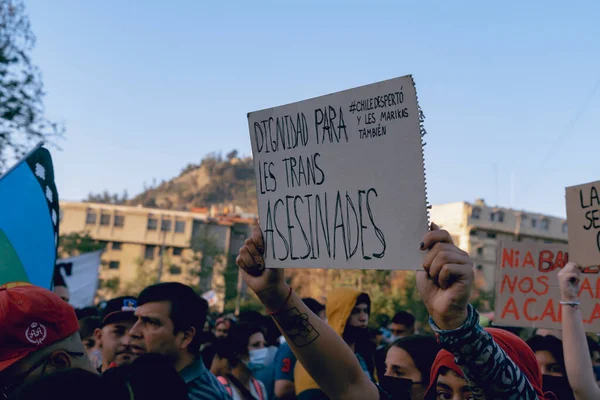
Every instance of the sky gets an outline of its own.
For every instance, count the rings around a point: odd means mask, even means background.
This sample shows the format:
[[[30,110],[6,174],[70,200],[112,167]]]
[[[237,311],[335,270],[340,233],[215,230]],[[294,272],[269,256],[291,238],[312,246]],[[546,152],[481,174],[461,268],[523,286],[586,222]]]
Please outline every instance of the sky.
[[[188,163],[198,163],[207,153],[237,150],[245,156],[251,153],[246,113],[408,74],[413,74],[427,129],[425,156],[428,196],[432,204],[483,198],[489,204],[565,216],[564,187],[600,179],[595,167],[600,145],[600,1],[467,2],[343,1],[218,1],[27,0],[27,9],[37,41],[32,58],[44,74],[47,116],[66,124],[66,137],[57,143],[62,150],[53,152],[58,187],[62,200],[81,200],[91,192],[139,193],[146,184],[177,176]]]

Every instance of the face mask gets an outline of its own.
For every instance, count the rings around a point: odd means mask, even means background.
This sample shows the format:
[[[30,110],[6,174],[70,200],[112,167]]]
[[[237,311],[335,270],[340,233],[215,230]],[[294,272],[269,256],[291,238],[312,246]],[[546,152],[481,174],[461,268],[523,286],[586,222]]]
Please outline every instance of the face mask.
[[[404,399],[410,400],[412,391],[413,381],[409,379],[393,377],[389,376],[385,376],[381,378],[380,384],[381,388],[389,395],[393,398]]]
[[[543,375],[543,382],[542,386],[544,391],[549,391],[554,393],[558,399],[563,400],[575,400],[572,390],[566,377],[558,377],[546,375]]]
[[[599,381],[600,381],[600,366],[594,366],[593,369],[595,376],[596,380]]]
[[[263,348],[261,349],[249,350],[249,361],[244,363],[251,371],[255,371],[261,369],[265,367],[265,363],[269,352],[269,348]]]

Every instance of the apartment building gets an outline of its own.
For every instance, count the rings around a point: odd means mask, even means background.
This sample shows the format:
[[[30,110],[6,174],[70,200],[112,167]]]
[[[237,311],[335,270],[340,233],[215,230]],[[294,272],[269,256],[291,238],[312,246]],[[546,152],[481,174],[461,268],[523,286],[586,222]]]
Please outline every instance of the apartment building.
[[[481,198],[472,203],[460,202],[434,205],[430,211],[430,219],[444,229],[450,231],[456,245],[470,254],[473,259],[480,288],[486,290],[494,290],[496,258],[498,245],[501,240],[529,241],[547,243],[559,243],[566,244],[568,240],[567,221],[564,219],[532,212],[489,206]]]
[[[61,234],[87,232],[92,238],[105,244],[105,251],[102,258],[103,262],[100,271],[100,278],[105,282],[117,279],[121,288],[158,280],[163,281],[176,281],[196,287],[200,292],[215,290],[218,300],[218,309],[223,310],[227,287],[237,287],[237,276],[227,277],[226,271],[246,237],[250,234],[252,221],[247,219],[217,216],[213,212],[187,212],[127,206],[79,202],[61,202],[60,230]],[[99,290],[99,297],[109,296],[109,290]]]

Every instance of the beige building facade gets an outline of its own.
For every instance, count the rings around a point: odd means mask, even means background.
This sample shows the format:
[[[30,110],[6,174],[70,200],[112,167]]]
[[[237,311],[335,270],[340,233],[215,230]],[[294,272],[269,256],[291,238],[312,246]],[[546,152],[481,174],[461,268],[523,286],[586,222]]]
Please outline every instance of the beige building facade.
[[[456,245],[470,254],[473,259],[480,288],[484,290],[493,290],[495,281],[496,257],[499,242],[503,240],[510,240],[523,242],[558,243],[566,244],[568,240],[567,220],[537,213],[490,206],[481,199],[477,199],[474,203],[459,202],[435,205],[430,209],[430,220],[450,232]]]
[[[176,211],[129,206],[78,202],[61,202],[60,234],[85,233],[106,245],[99,274],[102,282],[118,283],[118,292],[135,292],[147,284],[170,281],[180,282],[192,286],[202,293],[213,289],[217,295],[217,310],[223,311],[227,287],[237,287],[237,275],[228,277],[227,268],[251,230],[251,221],[243,221],[233,218],[219,218],[205,213]],[[113,291],[105,288],[98,291],[100,300],[113,295]]]

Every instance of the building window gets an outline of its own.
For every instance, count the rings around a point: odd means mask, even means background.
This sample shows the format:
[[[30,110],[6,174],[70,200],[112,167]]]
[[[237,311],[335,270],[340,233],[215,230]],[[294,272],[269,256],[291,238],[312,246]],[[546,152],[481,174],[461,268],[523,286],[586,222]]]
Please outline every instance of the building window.
[[[172,221],[170,220],[162,220],[161,223],[161,230],[166,232],[170,232],[171,230],[172,225]]]
[[[110,261],[109,264],[109,269],[115,270],[119,269],[120,265],[120,262],[118,261]]]
[[[497,218],[498,222],[504,222],[505,218],[505,213],[503,211],[499,211],[498,213],[497,211]]]
[[[110,224],[111,218],[110,214],[102,213],[101,212],[100,221],[100,225],[103,226],[109,226]]]
[[[169,271],[170,274],[173,275],[181,275],[182,271],[181,267],[180,267],[176,265],[171,265]]]
[[[113,242],[112,245],[112,250],[115,251],[121,251],[122,249],[122,243],[118,242]]]
[[[156,246],[152,245],[146,245],[145,249],[144,258],[147,260],[152,260],[154,259]]]
[[[495,222],[493,221],[502,222],[500,223],[504,222],[505,216],[505,215],[503,211],[495,211],[490,214],[490,221]]]
[[[494,239],[496,239],[497,236],[495,232],[488,232],[487,234],[487,238]]]
[[[472,209],[471,216],[472,218],[477,220],[480,219],[481,209],[477,207],[475,207]]]
[[[174,247],[172,252],[173,256],[181,256],[183,251],[183,248],[178,247]]]
[[[86,219],[86,224],[91,225],[95,225],[96,223],[97,215],[96,211],[92,210],[88,210],[87,212]]]
[[[531,220],[531,226],[532,228],[536,228],[537,226],[537,219],[533,218]]]
[[[122,215],[116,214],[114,217],[114,226],[117,227],[123,227],[124,225],[124,221],[125,217]]]
[[[176,221],[175,224],[175,232],[178,233],[184,233],[185,231],[185,221]]]
[[[478,235],[478,231],[476,230],[471,230],[470,232],[470,236],[476,236]]]
[[[477,250],[477,255],[482,256],[483,254],[483,247],[478,247]]]
[[[564,234],[568,234],[568,226],[567,222],[564,222],[562,226],[562,231]]]
[[[149,216],[148,218],[147,225],[147,229],[150,230],[157,230],[158,226],[158,221],[156,218]]]
[[[482,265],[478,265],[477,264],[476,269],[479,271],[483,270],[483,266]]]
[[[545,231],[548,231],[549,229],[549,220],[545,218],[541,220],[540,227],[540,228]]]

